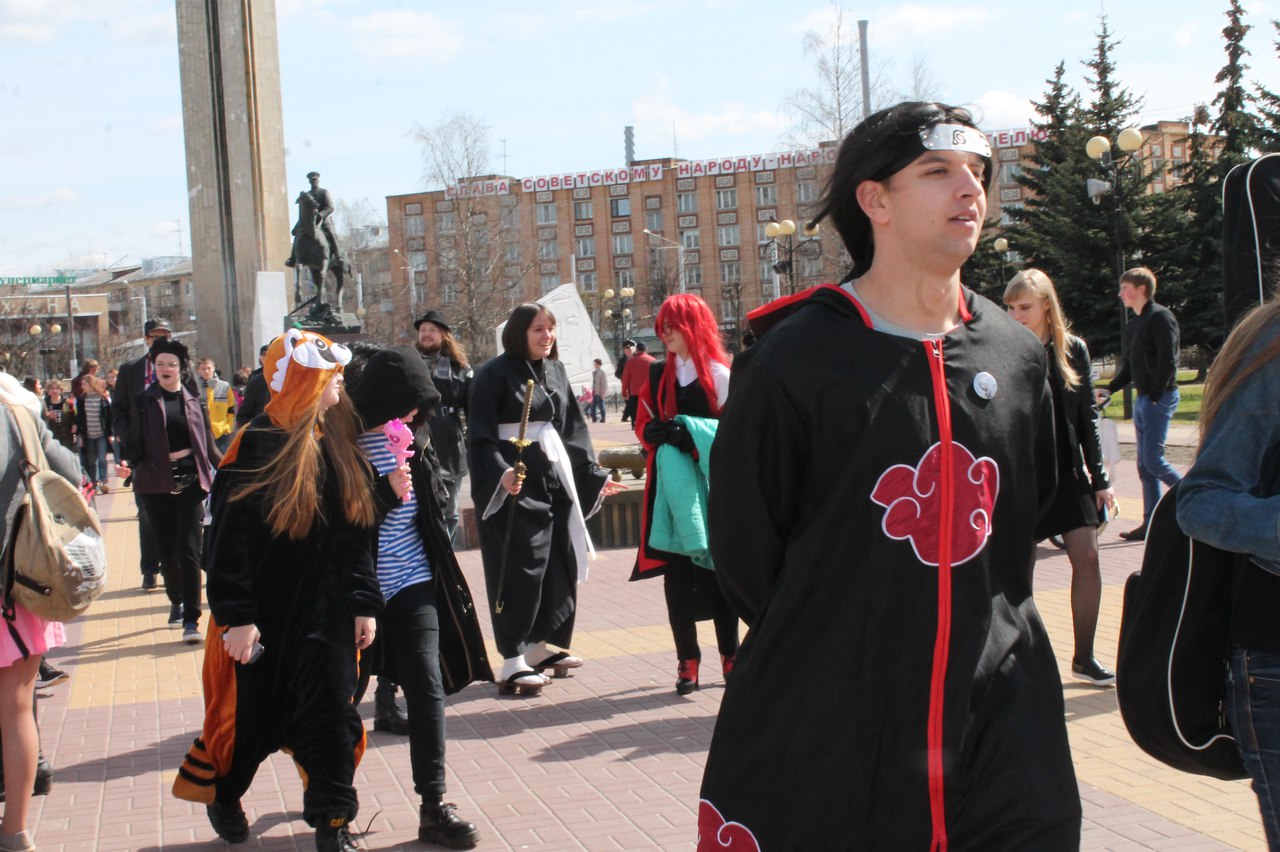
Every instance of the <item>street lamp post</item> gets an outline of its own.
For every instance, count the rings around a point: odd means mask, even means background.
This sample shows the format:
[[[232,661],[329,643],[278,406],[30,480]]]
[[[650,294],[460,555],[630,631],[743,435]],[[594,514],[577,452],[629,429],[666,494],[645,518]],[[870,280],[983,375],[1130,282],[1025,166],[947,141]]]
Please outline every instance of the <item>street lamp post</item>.
[[[1111,194],[1114,200],[1113,215],[1113,232],[1117,282],[1123,274],[1126,267],[1124,243],[1124,203],[1122,171],[1142,145],[1143,139],[1141,131],[1135,128],[1126,128],[1119,133],[1115,145],[1120,154],[1114,153],[1111,140],[1101,135],[1090,138],[1086,144],[1086,152],[1090,158],[1096,160],[1105,171],[1111,181],[1092,179],[1086,180],[1086,192],[1095,205],[1101,205],[1101,195]],[[1126,360],[1128,353],[1124,331],[1128,320],[1125,306],[1120,304],[1121,332],[1121,361]],[[1124,417],[1129,420],[1132,416],[1132,390],[1127,385],[1123,392],[1123,405]]]
[[[1002,286],[1006,283],[1005,272],[1005,266],[1006,256],[1009,246],[1008,240],[1003,237],[997,237],[993,242],[993,246],[999,255],[1000,271],[1000,281]]]
[[[771,263],[774,274],[774,298],[780,297],[779,274],[785,274],[788,279],[788,293],[794,295],[796,278],[795,253],[802,251],[811,256],[821,256],[821,245],[818,239],[820,229],[817,222],[808,222],[800,229],[804,238],[797,243],[794,238],[797,228],[795,220],[786,219],[781,221],[773,220],[765,225],[765,234],[769,241],[762,247],[762,253]],[[779,240],[785,237],[785,243]]]
[[[685,248],[683,243],[655,233],[646,228],[643,233],[658,240],[669,244],[675,248],[677,253],[679,292],[684,294],[687,290],[686,281]]]
[[[28,327],[28,333],[36,342],[37,350],[41,357],[41,382],[49,380],[48,356],[57,352],[57,348],[48,345],[54,335],[58,334],[63,330],[57,322],[50,324],[47,334],[43,334],[44,330],[40,324],[36,323]]]
[[[121,279],[121,283],[133,294],[130,298],[131,301],[136,300],[141,302],[141,320],[140,325],[143,329],[143,334],[145,337],[145,324],[148,318],[147,313],[147,303],[145,291],[140,292],[132,286],[127,278]]]
[[[602,303],[611,305],[603,311],[603,317],[612,323],[615,348],[615,354],[621,355],[621,343],[630,336],[631,323],[633,314],[631,306],[634,295],[634,289],[630,287],[622,287],[616,292],[612,289],[606,289],[603,293]]]

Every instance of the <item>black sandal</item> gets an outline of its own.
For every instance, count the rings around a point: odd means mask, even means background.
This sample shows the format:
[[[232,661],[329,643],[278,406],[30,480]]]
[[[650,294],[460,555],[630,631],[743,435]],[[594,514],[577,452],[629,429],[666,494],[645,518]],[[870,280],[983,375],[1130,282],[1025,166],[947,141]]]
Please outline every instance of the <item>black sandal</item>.
[[[499,695],[538,696],[546,684],[545,678],[535,671],[529,670],[523,670],[513,674],[505,680],[497,682]],[[535,677],[540,681],[536,684],[517,682],[522,678],[528,678]]]
[[[553,654],[533,667],[540,673],[547,669],[552,669],[555,678],[561,678],[570,677],[569,670],[583,666],[583,660],[563,651]]]

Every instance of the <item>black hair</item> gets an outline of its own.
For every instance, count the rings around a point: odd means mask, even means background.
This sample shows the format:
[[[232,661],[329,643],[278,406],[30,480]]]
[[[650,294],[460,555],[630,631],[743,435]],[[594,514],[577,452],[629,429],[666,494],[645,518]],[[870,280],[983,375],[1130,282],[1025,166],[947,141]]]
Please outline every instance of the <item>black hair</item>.
[[[554,326],[557,319],[547,306],[536,303],[524,303],[514,309],[503,330],[501,339],[504,352],[517,358],[528,359],[528,330],[538,316],[546,316]],[[553,343],[549,356],[553,360],[558,360],[558,340]]]
[[[977,129],[970,112],[966,109],[939,103],[910,101],[878,111],[862,121],[846,136],[840,147],[832,174],[814,222],[829,217],[854,263],[843,281],[850,281],[864,274],[871,266],[874,254],[871,223],[856,198],[856,189],[865,181],[884,181],[914,161],[926,151],[919,136],[920,131],[941,123],[960,124]],[[987,159],[982,184],[989,190],[994,177],[992,162]]]
[[[172,354],[178,357],[180,364],[180,368],[184,373],[188,370],[190,357],[188,348],[176,339],[170,338],[159,338],[153,342],[148,352],[148,358],[154,363],[159,354]]]

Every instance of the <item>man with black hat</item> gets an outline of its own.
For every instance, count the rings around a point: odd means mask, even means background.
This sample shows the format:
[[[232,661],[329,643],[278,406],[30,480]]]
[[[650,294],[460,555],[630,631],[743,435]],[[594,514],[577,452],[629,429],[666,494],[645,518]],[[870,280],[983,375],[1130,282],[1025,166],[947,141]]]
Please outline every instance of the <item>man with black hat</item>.
[[[622,345],[622,353],[617,361],[614,373],[617,379],[622,380],[625,370],[626,364],[629,359],[635,352],[636,342],[632,339],[628,338]],[[622,418],[623,423],[627,420],[624,396],[624,412]]]
[[[324,234],[330,249],[330,267],[340,263],[342,259],[337,240],[331,220],[335,207],[331,192],[319,186],[319,173],[314,171],[307,174],[307,178],[310,183],[310,189],[305,191],[315,201],[316,209],[315,215],[320,218],[319,227]],[[286,266],[292,267],[296,265],[296,240],[297,226],[292,231],[295,237],[293,248],[290,256],[286,261]]]
[[[462,480],[467,474],[465,442],[466,432],[466,410],[472,374],[464,349],[451,333],[450,326],[440,312],[432,309],[413,323],[417,335],[417,347],[441,396],[438,404],[428,411],[421,412],[415,423],[416,438],[424,444],[429,439],[439,460],[442,480],[447,492],[445,512],[451,544],[456,542],[456,530],[459,518],[459,496]]]
[[[155,381],[154,367],[145,353],[139,358],[119,366],[111,405],[113,434],[119,438],[120,452],[116,459],[118,475],[127,479],[130,474],[129,466],[122,459],[127,450],[126,443],[129,433],[131,405],[134,399]],[[149,592],[157,589],[157,577],[160,571],[159,550],[153,530],[135,490],[134,495],[139,520],[140,568],[143,576],[142,589]],[[167,320],[152,317],[144,323],[144,337],[148,351],[157,340],[169,338],[173,330]],[[182,621],[179,603],[177,612],[171,612],[169,624],[180,627]]]

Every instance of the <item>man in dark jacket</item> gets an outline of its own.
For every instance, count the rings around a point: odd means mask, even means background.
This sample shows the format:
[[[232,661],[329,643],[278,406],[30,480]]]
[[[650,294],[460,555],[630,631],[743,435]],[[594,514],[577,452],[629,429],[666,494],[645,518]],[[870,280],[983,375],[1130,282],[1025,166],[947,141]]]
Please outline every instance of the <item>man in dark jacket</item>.
[[[112,433],[120,444],[120,456],[117,460],[117,474],[123,478],[131,476],[130,466],[122,459],[128,455],[127,441],[129,436],[132,406],[135,398],[155,381],[154,370],[145,353],[139,358],[119,366],[115,390],[112,396]],[[157,577],[161,572],[160,553],[156,538],[137,491],[133,489],[135,503],[137,508],[140,549],[140,568],[143,576],[142,589],[149,592],[157,590]],[[144,323],[145,342],[148,350],[156,340],[169,337],[173,331],[165,319],[151,318]]]
[[[456,531],[459,520],[459,497],[462,480],[468,473],[466,457],[466,414],[472,374],[464,348],[451,333],[450,326],[440,312],[432,309],[415,321],[414,328],[417,334],[417,348],[440,395],[439,401],[428,410],[420,412],[415,424],[415,433],[419,442],[432,444],[439,463],[440,477],[447,496],[444,508],[451,544],[456,544]]]
[[[251,372],[247,381],[242,401],[236,412],[235,423],[237,430],[250,422],[263,411],[269,399],[269,391],[263,375],[263,365],[262,361],[269,345],[263,345],[259,351],[259,363],[257,368]]]
[[[964,110],[933,103],[905,103],[869,116],[850,133],[839,150],[829,191],[815,218],[830,218],[854,263],[842,286],[825,285],[751,313],[758,342],[737,357],[710,464],[709,529],[716,578],[729,602],[750,627],[727,684],[706,764],[699,814],[699,849],[928,849],[1073,851],[1079,849],[1081,808],[1069,750],[1057,662],[1030,593],[1038,507],[1048,507],[1056,486],[1052,412],[1043,347],[992,303],[961,286],[960,268],[978,243],[993,166],[987,139]]]
[[[1137,469],[1142,487],[1144,508],[1142,524],[1133,530],[1119,533],[1124,540],[1144,541],[1148,521],[1160,497],[1162,483],[1170,488],[1182,478],[1164,456],[1169,424],[1180,400],[1177,384],[1177,362],[1180,332],[1176,318],[1167,308],[1154,302],[1157,281],[1154,273],[1144,266],[1125,271],[1120,280],[1119,296],[1122,302],[1136,314],[1124,328],[1126,356],[1108,388],[1113,393],[1132,383],[1137,389],[1133,418],[1136,439]]]

